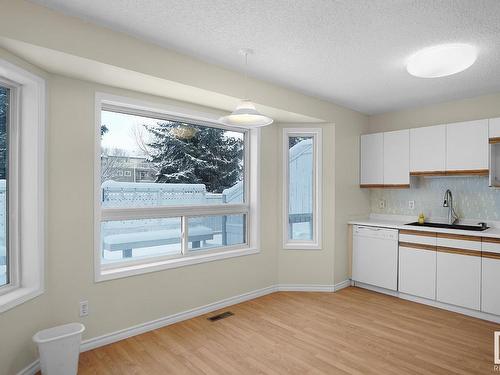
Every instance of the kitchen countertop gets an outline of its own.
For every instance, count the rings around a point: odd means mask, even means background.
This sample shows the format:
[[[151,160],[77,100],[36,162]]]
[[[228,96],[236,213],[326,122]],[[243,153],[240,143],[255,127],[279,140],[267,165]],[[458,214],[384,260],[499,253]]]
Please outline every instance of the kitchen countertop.
[[[406,225],[408,223],[417,221],[413,218],[404,217],[393,215],[370,215],[369,217],[350,220],[347,224],[355,225],[359,225],[379,227],[402,230],[409,230],[429,232],[440,233],[447,233],[481,237],[500,238],[500,228],[490,223],[487,224],[491,227],[484,231],[473,231],[441,228],[429,227],[425,227]]]

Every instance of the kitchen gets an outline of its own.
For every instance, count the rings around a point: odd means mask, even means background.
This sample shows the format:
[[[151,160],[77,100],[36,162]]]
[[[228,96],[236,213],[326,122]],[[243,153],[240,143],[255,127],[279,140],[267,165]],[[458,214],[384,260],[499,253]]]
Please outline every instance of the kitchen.
[[[499,163],[500,118],[491,118],[360,135],[360,188],[370,189],[371,213],[369,217],[349,221],[349,226],[352,233],[352,278],[354,285],[437,307],[500,323],[500,229],[498,205],[500,196],[496,189],[499,185],[498,167]]]

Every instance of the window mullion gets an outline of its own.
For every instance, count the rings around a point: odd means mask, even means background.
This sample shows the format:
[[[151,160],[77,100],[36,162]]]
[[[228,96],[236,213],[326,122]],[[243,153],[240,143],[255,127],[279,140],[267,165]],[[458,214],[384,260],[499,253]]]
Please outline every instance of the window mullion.
[[[142,207],[130,208],[103,208],[101,212],[101,221],[114,220],[140,219],[149,218],[164,218],[169,217],[192,216],[226,215],[242,213],[248,213],[249,209],[248,204],[226,204],[222,205],[185,206]]]
[[[186,216],[182,216],[181,219],[181,252],[184,257],[187,254],[188,250],[188,241],[189,237],[188,230],[188,219]]]

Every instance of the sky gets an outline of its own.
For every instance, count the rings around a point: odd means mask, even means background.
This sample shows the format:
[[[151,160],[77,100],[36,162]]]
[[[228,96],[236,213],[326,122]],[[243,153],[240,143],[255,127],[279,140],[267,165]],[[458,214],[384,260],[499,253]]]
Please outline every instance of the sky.
[[[156,125],[160,120],[150,118],[107,111],[101,111],[101,124],[107,126],[108,130],[102,137],[101,142],[101,146],[110,150],[117,149],[126,151],[129,156],[144,156],[144,154],[138,146],[134,134],[134,128],[143,133],[143,138],[146,143],[152,140],[150,133],[144,129],[143,125]],[[241,138],[243,134],[226,130],[225,135],[229,137],[234,137]]]
[[[142,130],[146,141],[151,140],[148,138],[149,132],[145,131],[142,125],[156,125],[159,120],[143,117],[106,111],[101,111],[101,123],[107,126],[108,130],[101,139],[101,146],[104,148],[125,150],[130,156],[142,156],[143,154],[136,142],[134,134],[134,129]]]

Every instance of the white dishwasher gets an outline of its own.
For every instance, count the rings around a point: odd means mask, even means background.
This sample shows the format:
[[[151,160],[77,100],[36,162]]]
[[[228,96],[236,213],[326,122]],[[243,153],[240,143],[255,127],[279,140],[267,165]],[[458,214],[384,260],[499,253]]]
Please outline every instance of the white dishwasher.
[[[352,279],[355,281],[392,290],[397,290],[398,246],[398,230],[367,226],[355,225],[353,229],[353,247],[352,270]]]

